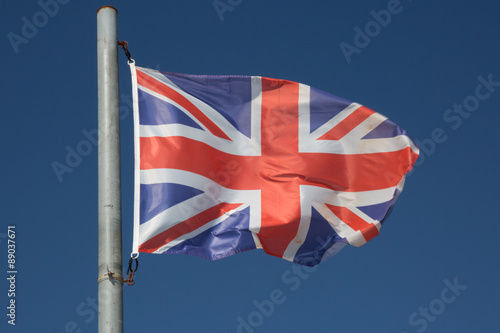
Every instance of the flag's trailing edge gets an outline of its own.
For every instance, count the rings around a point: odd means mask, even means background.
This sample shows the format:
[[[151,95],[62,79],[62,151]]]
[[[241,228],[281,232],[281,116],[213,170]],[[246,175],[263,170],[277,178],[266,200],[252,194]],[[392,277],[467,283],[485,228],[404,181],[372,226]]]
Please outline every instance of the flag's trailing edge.
[[[260,247],[267,253],[302,265],[313,266],[337,252],[347,244],[360,246],[379,234],[380,228],[403,188],[405,174],[410,171],[418,156],[419,150],[405,131],[383,116],[365,107],[300,83],[255,76],[210,76],[175,74],[137,67],[131,63],[134,104],[134,137],[136,158],[134,252],[190,254],[213,260]]]

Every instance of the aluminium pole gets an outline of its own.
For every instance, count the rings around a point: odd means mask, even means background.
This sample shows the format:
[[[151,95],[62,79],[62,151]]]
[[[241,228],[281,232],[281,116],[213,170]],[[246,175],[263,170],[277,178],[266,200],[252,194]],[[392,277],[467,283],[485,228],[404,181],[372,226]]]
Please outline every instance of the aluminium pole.
[[[123,287],[122,266],[121,190],[120,155],[119,98],[118,67],[117,9],[109,6],[103,6],[97,12],[97,42],[98,64],[98,169],[98,199],[99,203],[98,222],[98,309],[98,333],[123,333]]]

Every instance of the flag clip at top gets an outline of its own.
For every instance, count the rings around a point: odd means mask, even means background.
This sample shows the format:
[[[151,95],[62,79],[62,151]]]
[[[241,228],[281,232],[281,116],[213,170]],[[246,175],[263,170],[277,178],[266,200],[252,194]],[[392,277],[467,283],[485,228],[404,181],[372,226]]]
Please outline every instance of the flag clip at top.
[[[128,49],[128,42],[124,41],[119,41],[118,44],[123,50],[130,64],[132,62],[136,63],[135,62],[132,58],[130,53]]]

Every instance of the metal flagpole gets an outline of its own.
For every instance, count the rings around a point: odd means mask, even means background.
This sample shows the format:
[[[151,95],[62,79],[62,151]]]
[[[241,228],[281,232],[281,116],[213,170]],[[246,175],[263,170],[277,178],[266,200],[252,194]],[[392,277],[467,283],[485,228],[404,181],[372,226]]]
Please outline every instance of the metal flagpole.
[[[117,24],[117,10],[109,6],[103,6],[97,12],[97,42],[98,64],[98,130],[99,134],[98,147],[98,199],[99,203],[98,230],[99,241],[98,248],[98,305],[99,309],[98,322],[98,333],[123,333],[123,287],[122,266],[121,201],[120,144],[119,113],[118,53]]]

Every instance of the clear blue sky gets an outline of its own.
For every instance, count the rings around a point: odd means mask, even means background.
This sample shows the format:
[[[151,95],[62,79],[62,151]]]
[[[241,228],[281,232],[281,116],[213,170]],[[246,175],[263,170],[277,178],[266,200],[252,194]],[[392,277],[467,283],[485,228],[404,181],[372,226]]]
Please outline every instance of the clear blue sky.
[[[1,332],[97,332],[97,313],[93,306],[97,293],[97,148],[85,134],[97,128],[96,11],[102,5],[113,5],[119,10],[119,40],[128,40],[131,53],[139,66],[190,74],[234,74],[259,75],[301,82],[362,104],[380,112],[408,131],[421,144],[421,156],[380,236],[361,248],[349,247],[311,271],[255,250],[214,262],[191,256],[141,254],[134,287],[124,286],[124,332],[408,332],[498,332],[500,305],[499,219],[496,213],[499,157],[498,128],[500,121],[500,50],[498,39],[500,3],[490,1],[373,0],[369,1],[220,0],[229,7],[217,13],[212,0],[202,1],[75,1],[27,0],[3,2],[0,17],[2,108],[0,148],[3,153],[0,240],[2,279],[0,290]],[[124,56],[120,52],[120,80],[122,117],[123,257],[126,264],[132,246],[133,152],[130,73]],[[8,324],[7,226],[16,225],[16,327]],[[72,169],[58,177],[53,168],[54,161]],[[79,158],[66,161],[69,150],[80,150]]]

